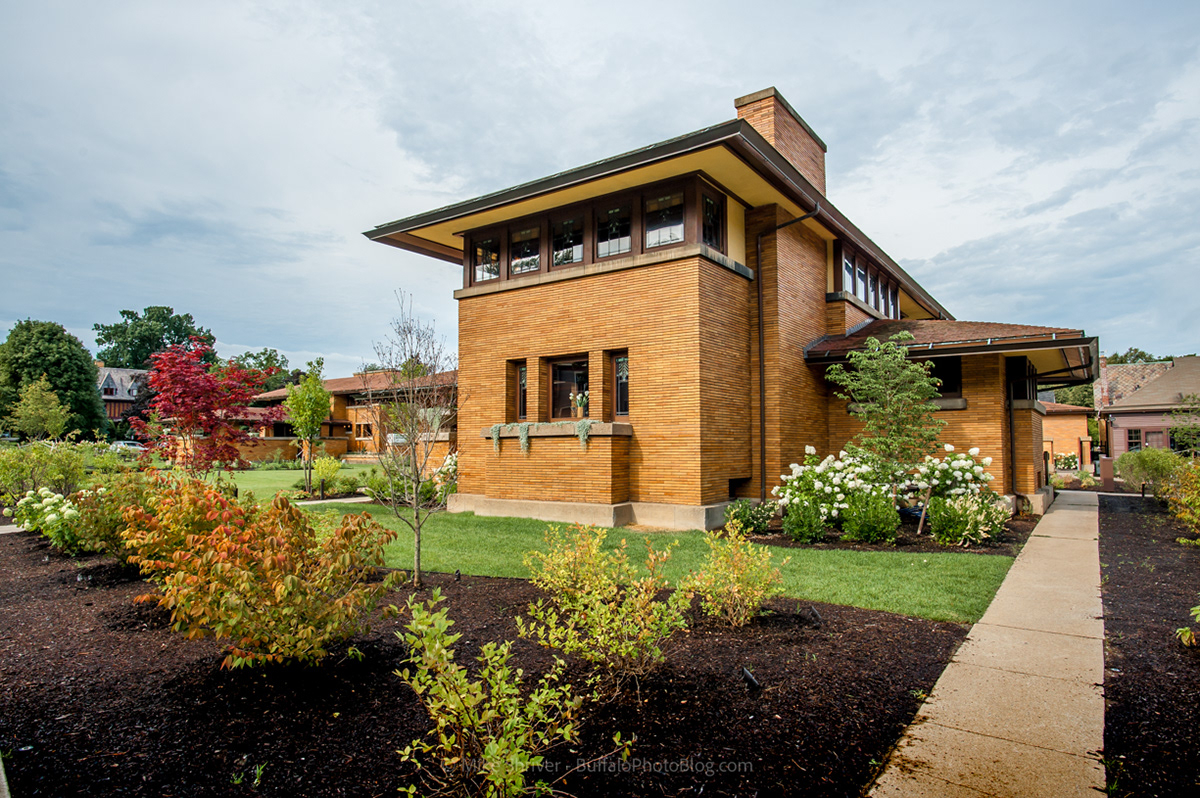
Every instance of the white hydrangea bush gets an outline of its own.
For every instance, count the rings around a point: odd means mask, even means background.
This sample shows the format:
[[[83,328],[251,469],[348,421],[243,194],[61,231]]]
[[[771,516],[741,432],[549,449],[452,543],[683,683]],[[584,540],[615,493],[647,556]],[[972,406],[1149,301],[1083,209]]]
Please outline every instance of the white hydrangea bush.
[[[791,473],[781,475],[782,484],[771,490],[786,515],[788,506],[799,503],[803,505],[816,504],[824,521],[835,522],[848,507],[848,498],[852,492],[887,492],[890,482],[887,476],[865,458],[859,457],[844,451],[819,459],[813,446],[805,446],[806,455],[804,464],[791,464]]]
[[[954,445],[944,444],[945,456],[941,458],[929,456],[917,468],[911,483],[908,498],[921,501],[928,490],[930,497],[947,498],[966,495],[979,495],[995,477],[985,470],[992,464],[992,457],[979,458],[980,451],[976,446],[964,453],[956,451]]]
[[[48,538],[55,547],[65,552],[73,554],[79,550],[79,545],[75,530],[79,517],[78,509],[64,496],[43,486],[38,492],[30,491],[16,503],[15,512],[5,508],[4,514],[13,518],[14,522],[26,530],[37,532]]]

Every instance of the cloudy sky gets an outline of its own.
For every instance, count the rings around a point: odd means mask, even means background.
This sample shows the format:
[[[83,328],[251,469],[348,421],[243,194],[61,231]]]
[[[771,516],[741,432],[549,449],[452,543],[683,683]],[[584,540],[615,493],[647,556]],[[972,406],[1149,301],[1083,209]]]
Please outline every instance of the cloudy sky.
[[[830,199],[961,319],[1083,327],[1111,353],[1134,345],[1158,354],[1200,351],[1200,2],[891,3],[555,2],[73,2],[0,0],[0,334],[24,317],[58,321],[92,347],[92,324],[117,321],[120,310],[168,304],[214,330],[223,356],[268,346],[282,350],[295,365],[323,354],[330,375],[345,375],[369,359],[395,310],[394,290],[403,288],[454,342],[458,268],[369,242],[360,233],[382,223],[633,149],[735,117],[733,98],[774,84],[827,143]]]

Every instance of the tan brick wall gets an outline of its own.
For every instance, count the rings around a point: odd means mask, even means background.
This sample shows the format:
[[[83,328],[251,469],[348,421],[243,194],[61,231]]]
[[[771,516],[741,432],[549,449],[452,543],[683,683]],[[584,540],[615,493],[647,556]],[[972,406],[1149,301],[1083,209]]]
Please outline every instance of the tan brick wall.
[[[875,317],[848,301],[844,300],[825,303],[825,319],[826,323],[825,334],[832,336],[844,335],[850,329]]]
[[[947,422],[939,439],[964,451],[978,446],[981,457],[991,456],[994,460],[987,470],[993,476],[992,489],[999,493],[1011,493],[1008,458],[1008,418],[1006,409],[1004,359],[998,355],[963,357],[963,397],[967,402],[967,409],[939,411],[936,418]],[[818,448],[822,455],[836,451],[852,440],[862,429],[861,423],[846,411],[844,401],[831,397],[829,415],[829,448],[825,450]],[[1040,448],[1034,453],[1023,456],[1040,458]],[[1024,414],[1032,411],[1017,411]]]
[[[1016,493],[1023,494],[1033,493],[1046,483],[1046,478],[1042,454],[1043,450],[1042,439],[1042,415],[1034,410],[1013,410],[1014,428],[1014,455],[1016,475]]]
[[[293,438],[255,438],[238,445],[238,449],[242,457],[251,462],[255,462],[274,459],[277,453],[281,459],[294,459],[297,455],[297,440]]]
[[[1088,437],[1087,414],[1048,414],[1042,419],[1044,451],[1049,451],[1052,456],[1057,453],[1065,454],[1072,453],[1079,455],[1081,468],[1090,464],[1090,442],[1081,443],[1081,439]]]
[[[772,95],[738,108],[738,117],[744,119],[796,167],[822,194],[826,194],[825,163],[825,153],[821,147],[781,103]]]
[[[630,501],[699,505],[727,499],[729,479],[745,474],[747,463],[743,452],[721,452],[719,443],[701,449],[701,429],[737,436],[745,425],[739,410],[746,403],[746,341],[749,289],[748,281],[700,257],[461,299],[459,307],[459,414],[460,492],[494,497],[605,502]],[[505,382],[511,372],[510,361],[528,361],[528,422],[548,421],[549,358],[586,354],[589,360],[592,417],[601,422],[611,403],[611,383],[602,377],[607,352],[627,349],[630,360],[630,421],[635,432],[630,440],[594,438],[585,453],[575,438],[534,438],[528,456],[506,440],[499,455],[478,431],[493,424],[516,421]],[[726,447],[745,450],[745,441],[727,440]],[[705,412],[701,408],[701,380],[705,381]],[[618,461],[626,460],[624,476]]]

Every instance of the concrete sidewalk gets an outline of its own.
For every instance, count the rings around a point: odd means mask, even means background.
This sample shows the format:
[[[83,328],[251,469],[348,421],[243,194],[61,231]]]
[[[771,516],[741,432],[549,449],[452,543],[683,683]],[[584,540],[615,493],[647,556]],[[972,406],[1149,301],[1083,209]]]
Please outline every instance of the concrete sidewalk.
[[[1098,544],[1098,500],[1095,494],[1061,494],[1034,530],[981,621],[975,625],[893,753],[869,795],[879,798],[954,798],[972,796],[1011,798],[1099,796],[1105,788],[1105,771],[1098,758],[1103,742],[1103,631]]]

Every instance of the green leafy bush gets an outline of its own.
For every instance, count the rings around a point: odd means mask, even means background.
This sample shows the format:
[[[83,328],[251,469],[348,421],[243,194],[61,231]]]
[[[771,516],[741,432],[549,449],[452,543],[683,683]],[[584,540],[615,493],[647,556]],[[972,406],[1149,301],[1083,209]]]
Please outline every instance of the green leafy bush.
[[[39,492],[43,487],[65,496],[77,492],[87,479],[86,461],[90,446],[86,444],[54,443],[35,442],[27,445],[0,449],[0,504],[11,508],[30,491]]]
[[[896,531],[900,525],[900,516],[886,487],[869,490],[860,490],[850,495],[842,516],[843,540],[866,543],[880,543],[894,541]]]
[[[818,542],[823,539],[826,533],[826,522],[822,515],[820,507],[816,502],[800,499],[787,506],[783,519],[783,531],[796,542],[811,543]]]
[[[1119,456],[1115,462],[1116,473],[1123,478],[1128,486],[1137,489],[1143,484],[1149,485],[1157,497],[1166,498],[1171,479],[1176,470],[1184,464],[1185,460],[1167,449],[1146,448],[1135,452],[1127,452]]]
[[[123,563],[127,563],[131,552],[122,533],[126,529],[125,512],[127,508],[146,509],[150,496],[151,480],[145,473],[137,471],[125,471],[109,480],[106,485],[92,489],[84,489],[70,497],[78,512],[77,535],[84,549],[100,552],[114,557]]]
[[[1194,528],[1200,529],[1200,460],[1189,460],[1182,465],[1172,474],[1168,495],[1170,509],[1177,518]]]
[[[312,463],[314,484],[318,484],[322,480],[326,482],[327,489],[332,486],[334,480],[342,466],[341,461],[336,458],[327,456],[318,458]]]
[[[47,538],[54,547],[64,553],[72,555],[79,553],[83,547],[77,533],[79,514],[72,502],[61,494],[44,487],[37,492],[31,491],[17,501],[14,509],[5,508],[5,515],[13,518],[16,524],[29,531],[37,532]]]
[[[944,545],[957,545],[965,547],[980,544],[1002,532],[1005,521],[1009,518],[1008,510],[996,503],[994,494],[989,493],[979,495],[964,495],[950,498],[936,497],[929,501],[928,511],[931,533],[935,541]]]
[[[371,581],[376,567],[383,562],[383,549],[396,535],[362,515],[346,515],[331,533],[321,538],[305,515],[278,495],[269,508],[236,505],[220,492],[200,482],[188,481],[165,488],[158,497],[155,516],[134,508],[126,513],[128,539],[137,552],[130,559],[160,580],[164,592],[157,602],[171,612],[173,629],[193,638],[210,636],[232,640],[222,667],[236,668],[283,661],[315,662],[326,656],[330,643],[351,637],[367,628],[366,616],[403,575],[397,572],[380,581]],[[200,520],[194,527],[187,521]]]
[[[700,596],[702,609],[710,616],[717,617],[736,627],[744,626],[757,615],[766,600],[780,591],[782,578],[779,569],[772,565],[772,555],[769,548],[751,544],[741,530],[740,523],[735,519],[726,522],[724,535],[708,531],[704,538],[710,550],[699,572],[686,581],[686,587]]]
[[[525,559],[534,583],[550,594],[550,601],[540,600],[528,607],[529,620],[517,616],[518,632],[542,645],[579,657],[599,671],[599,692],[614,696],[631,680],[636,684],[665,661],[664,649],[674,634],[687,627],[684,612],[690,604],[691,594],[681,587],[664,600],[659,600],[659,593],[670,587],[661,571],[671,552],[671,547],[656,552],[647,542],[646,576],[639,577],[627,554],[625,541],[614,551],[604,553],[601,546],[608,531],[576,524],[571,535],[552,527],[547,533],[548,552],[531,552]]]
[[[1194,631],[1189,627],[1181,627],[1176,630],[1176,637],[1186,646],[1195,646],[1198,642]],[[1190,613],[1195,621],[1200,621],[1200,605],[1191,608]]]
[[[776,503],[768,501],[756,503],[748,499],[739,499],[728,506],[725,511],[726,526],[735,522],[743,533],[749,535],[761,535],[767,532],[770,522],[778,509]]]
[[[526,695],[521,691],[523,671],[509,668],[511,642],[484,644],[477,659],[480,665],[478,679],[471,679],[466,667],[455,662],[453,646],[462,636],[448,631],[454,622],[448,618],[446,608],[434,610],[443,597],[436,588],[426,604],[410,596],[407,607],[413,619],[398,634],[411,651],[407,667],[397,673],[423,701],[434,725],[425,740],[417,740],[399,753],[407,760],[417,762],[423,780],[434,794],[509,796],[549,792],[545,782],[526,785],[527,772],[543,763],[543,753],[556,745],[577,740],[577,720],[583,699],[573,694],[571,686],[560,682],[565,665],[560,658]],[[407,793],[417,795],[418,785],[409,785]]]

